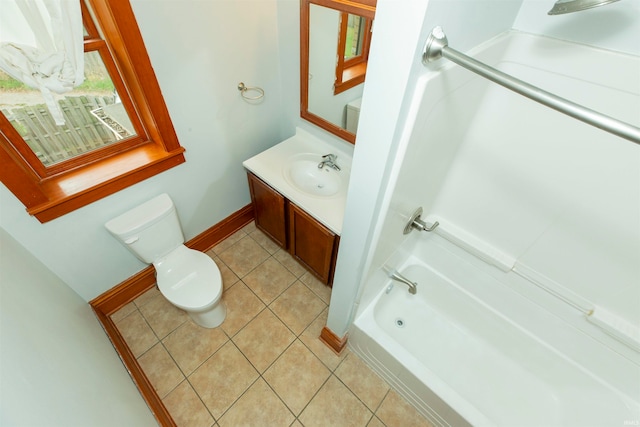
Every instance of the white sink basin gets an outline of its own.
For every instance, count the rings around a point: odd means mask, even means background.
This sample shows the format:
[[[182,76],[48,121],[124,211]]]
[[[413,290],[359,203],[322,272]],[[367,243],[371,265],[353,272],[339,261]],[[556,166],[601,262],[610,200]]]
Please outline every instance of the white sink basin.
[[[338,171],[326,166],[321,168],[318,167],[322,160],[322,156],[317,154],[308,153],[293,155],[285,164],[284,171],[285,179],[298,190],[314,196],[325,197],[335,196],[346,187],[344,180],[346,174],[342,171]],[[339,158],[335,163],[340,165]]]
[[[337,235],[341,234],[349,182],[349,177],[353,154],[353,146],[343,141],[334,141],[330,143],[298,127],[295,135],[243,162],[245,168],[269,185],[287,199],[319,221]],[[331,169],[327,171],[317,169],[323,154],[332,153],[337,155],[336,162],[342,170],[338,171]],[[335,187],[339,181],[339,189]],[[303,178],[307,172],[307,178]]]

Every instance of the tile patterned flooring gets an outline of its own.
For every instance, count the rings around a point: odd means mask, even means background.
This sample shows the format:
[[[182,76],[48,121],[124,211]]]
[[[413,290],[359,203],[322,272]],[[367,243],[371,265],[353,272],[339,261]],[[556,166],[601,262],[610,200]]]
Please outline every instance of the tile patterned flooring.
[[[421,415],[348,349],[338,357],[317,338],[326,321],[331,290],[318,281],[251,223],[207,252],[221,269],[224,285],[223,299],[227,305],[227,317],[220,327],[213,329],[200,328],[193,323],[187,314],[168,303],[155,287],[111,315],[113,320],[176,423],[179,427],[272,426],[431,426]]]

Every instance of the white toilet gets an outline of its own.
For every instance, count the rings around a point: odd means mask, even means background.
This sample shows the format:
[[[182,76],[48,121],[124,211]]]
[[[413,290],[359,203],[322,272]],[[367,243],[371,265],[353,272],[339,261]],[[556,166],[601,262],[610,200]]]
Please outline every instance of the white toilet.
[[[207,255],[199,251],[187,248],[184,244],[184,238],[174,205],[168,194],[162,194],[107,222],[104,227],[142,261],[155,267],[157,284],[160,291],[167,300],[177,307],[186,311],[197,324],[206,328],[218,327],[224,320],[226,315],[226,307],[221,299],[223,286],[220,272],[214,261]]]

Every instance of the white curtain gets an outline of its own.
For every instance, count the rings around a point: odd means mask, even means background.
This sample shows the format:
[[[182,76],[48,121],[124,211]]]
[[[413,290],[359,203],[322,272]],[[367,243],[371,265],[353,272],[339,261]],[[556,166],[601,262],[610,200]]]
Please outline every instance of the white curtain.
[[[80,0],[0,0],[0,68],[14,78],[32,87],[40,90],[48,107],[50,112],[58,125],[64,125],[63,115],[52,93],[60,94],[70,91],[84,81],[83,25],[80,4]]]

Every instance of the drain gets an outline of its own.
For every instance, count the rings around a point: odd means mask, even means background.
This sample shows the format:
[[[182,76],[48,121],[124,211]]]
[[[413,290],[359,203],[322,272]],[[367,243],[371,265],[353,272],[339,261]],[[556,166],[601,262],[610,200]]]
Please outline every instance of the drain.
[[[405,324],[404,320],[400,318],[397,318],[395,321],[396,326],[400,328],[403,328]]]

